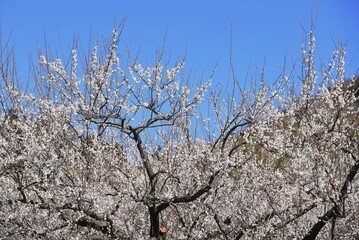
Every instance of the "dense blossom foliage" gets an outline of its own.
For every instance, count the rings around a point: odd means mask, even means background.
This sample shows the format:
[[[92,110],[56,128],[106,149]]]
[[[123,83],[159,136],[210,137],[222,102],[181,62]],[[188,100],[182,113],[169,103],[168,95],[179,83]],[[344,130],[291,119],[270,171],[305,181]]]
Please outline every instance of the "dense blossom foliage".
[[[190,86],[185,80],[182,61],[172,66],[163,63],[161,53],[153,66],[142,66],[136,58],[129,66],[123,66],[118,56],[119,29],[116,29],[102,59],[96,44],[83,69],[79,69],[76,48],[72,52],[69,66],[58,58],[52,59],[40,54],[36,91],[32,93],[25,92],[16,84],[11,65],[11,57],[1,55],[0,176],[0,235],[7,239],[138,239],[161,238],[160,227],[166,227],[168,239],[315,239],[353,239],[359,237],[359,188],[357,172],[359,168],[357,100],[353,85],[359,81],[345,80],[344,49],[336,50],[320,81],[314,60],[315,41],[312,32],[308,33],[308,46],[303,46],[303,60],[302,85],[292,92],[286,74],[271,87],[262,82],[258,88],[252,91],[240,89],[231,97],[211,91],[211,79],[198,87]],[[205,98],[213,105],[211,118],[202,120],[199,106]],[[204,133],[196,134],[196,127],[203,129]]]

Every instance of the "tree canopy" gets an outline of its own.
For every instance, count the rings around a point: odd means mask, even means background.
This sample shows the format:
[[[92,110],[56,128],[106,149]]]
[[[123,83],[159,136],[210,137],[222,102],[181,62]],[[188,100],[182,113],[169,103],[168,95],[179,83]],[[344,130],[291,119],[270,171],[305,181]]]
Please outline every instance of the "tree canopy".
[[[357,91],[359,79],[354,76],[348,79],[345,73],[345,48],[336,49],[326,68],[317,69],[315,61],[315,40],[313,32],[308,32],[308,43],[303,46],[301,72],[283,70],[279,79],[272,86],[265,83],[263,75],[257,87],[243,90],[239,80],[234,79],[234,92],[217,92],[211,86],[211,73],[206,83],[191,86],[184,71],[184,60],[172,65],[163,59],[163,54],[159,53],[153,66],[144,66],[138,58],[130,59],[130,65],[124,65],[118,53],[119,38],[123,25],[113,30],[112,39],[101,49],[97,43],[89,56],[78,57],[78,50],[73,48],[69,61],[39,53],[39,64],[34,70],[35,91],[26,90],[17,80],[13,56],[6,51],[6,46],[1,47],[0,109],[0,235],[8,239],[165,239],[164,234],[169,239],[353,239],[359,237],[359,183],[357,174],[359,169]],[[210,103],[210,118],[202,117],[201,104],[204,100]],[[294,79],[301,84],[296,87],[289,82]],[[204,129],[200,134],[196,133],[197,128]]]

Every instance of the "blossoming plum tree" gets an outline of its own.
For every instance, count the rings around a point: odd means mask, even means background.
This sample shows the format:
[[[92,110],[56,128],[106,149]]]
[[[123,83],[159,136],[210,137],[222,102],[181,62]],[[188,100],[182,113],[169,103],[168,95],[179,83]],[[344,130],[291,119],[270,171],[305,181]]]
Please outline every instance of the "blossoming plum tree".
[[[312,32],[308,33],[309,45],[303,48],[303,60],[302,85],[295,91],[291,91],[286,73],[271,88],[262,81],[258,89],[247,91],[237,88],[238,92],[229,98],[212,91],[207,99],[213,106],[212,118],[204,120],[199,117],[199,106],[210,90],[211,78],[202,85],[193,88],[185,81],[183,60],[173,66],[164,63],[160,53],[153,66],[144,66],[136,59],[128,66],[123,66],[117,50],[122,26],[114,29],[112,38],[103,58],[98,52],[99,45],[96,44],[83,69],[79,69],[76,48],[72,52],[69,66],[59,59],[52,59],[40,54],[36,91],[30,94],[16,84],[11,55],[5,56],[6,51],[1,51],[0,182],[0,234],[8,239],[84,239],[159,239],[161,226],[166,228],[168,239],[313,239],[355,238],[359,236],[358,202],[359,194],[357,173],[359,168],[358,125],[355,90],[351,91],[345,78],[344,65],[344,49],[336,50],[320,82],[314,59],[314,38]],[[195,123],[201,123],[206,134],[194,134]]]

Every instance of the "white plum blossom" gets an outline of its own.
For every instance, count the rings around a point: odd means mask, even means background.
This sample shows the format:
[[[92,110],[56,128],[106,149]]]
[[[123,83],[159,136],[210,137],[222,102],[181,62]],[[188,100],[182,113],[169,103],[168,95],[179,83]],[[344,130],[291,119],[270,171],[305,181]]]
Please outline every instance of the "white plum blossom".
[[[359,128],[357,102],[358,76],[346,81],[344,47],[335,51],[322,75],[316,69],[314,35],[310,31],[308,47],[302,47],[302,84],[296,97],[289,89],[289,78],[285,73],[273,87],[261,82],[259,89],[245,90],[234,84],[234,92],[217,92],[212,86],[212,75],[202,86],[188,83],[183,61],[174,64],[166,63],[159,56],[153,66],[147,66],[137,58],[128,65],[122,65],[118,47],[121,28],[116,28],[106,48],[100,51],[101,47],[97,42],[83,69],[79,69],[77,49],[71,51],[70,64],[57,58],[52,59],[39,54],[39,81],[35,92],[22,91],[9,76],[7,66],[1,63],[0,106],[0,234],[4,239],[161,239],[164,227],[168,239],[356,239],[359,235],[359,182],[357,174],[359,170]],[[204,112],[203,101],[210,106],[208,117]]]

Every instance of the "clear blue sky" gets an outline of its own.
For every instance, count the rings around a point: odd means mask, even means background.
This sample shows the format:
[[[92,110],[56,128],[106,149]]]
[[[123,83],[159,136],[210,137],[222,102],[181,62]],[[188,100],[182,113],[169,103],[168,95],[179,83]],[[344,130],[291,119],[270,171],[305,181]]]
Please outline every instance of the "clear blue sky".
[[[312,12],[317,19],[316,31],[318,51],[324,63],[328,61],[336,43],[340,40],[347,42],[347,75],[358,73],[359,61],[359,0],[250,0],[244,1],[236,0],[184,0],[180,1],[148,0],[131,1],[117,0],[71,0],[54,1],[50,0],[0,0],[0,21],[3,34],[5,38],[12,32],[12,41],[15,45],[17,63],[20,76],[23,77],[27,72],[29,56],[36,57],[38,49],[44,47],[44,33],[46,34],[47,44],[53,51],[61,47],[64,52],[70,52],[74,33],[79,36],[81,47],[88,49],[90,32],[92,32],[92,42],[98,37],[110,35],[115,19],[119,22],[123,17],[127,16],[122,43],[123,50],[127,43],[134,52],[141,46],[141,56],[145,63],[153,62],[156,50],[161,46],[165,34],[167,33],[166,48],[174,60],[182,53],[187,55],[187,68],[193,70],[192,76],[194,82],[198,81],[203,73],[203,79],[208,77],[218,61],[218,68],[215,77],[215,82],[224,82],[228,80],[230,31],[232,23],[233,43],[233,55],[236,71],[239,78],[244,78],[249,68],[249,73],[255,73],[256,68],[261,68],[265,55],[266,59],[267,80],[271,82],[280,72],[284,57],[294,60],[300,58],[300,44],[305,35],[300,24],[309,30]]]

